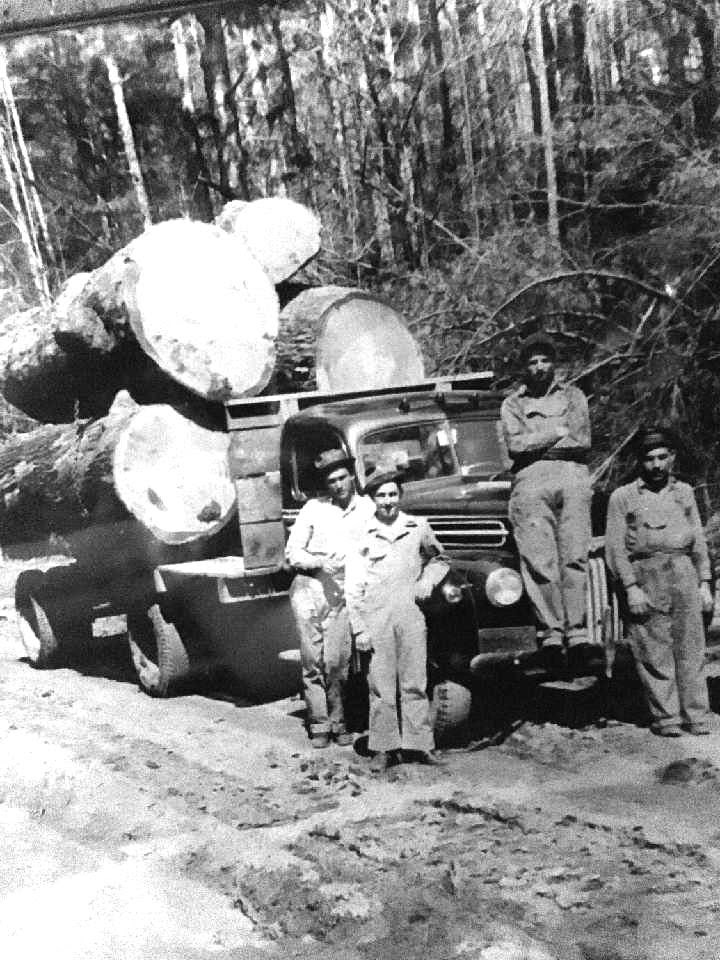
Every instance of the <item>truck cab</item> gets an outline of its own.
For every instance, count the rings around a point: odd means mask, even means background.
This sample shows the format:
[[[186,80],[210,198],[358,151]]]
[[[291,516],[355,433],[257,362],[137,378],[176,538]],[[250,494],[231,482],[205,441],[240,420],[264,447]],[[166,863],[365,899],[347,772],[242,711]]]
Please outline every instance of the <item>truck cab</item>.
[[[378,463],[394,462],[405,475],[402,509],[426,518],[452,561],[451,576],[460,587],[461,601],[450,607],[437,590],[425,608],[429,629],[430,660],[441,680],[451,675],[470,686],[472,672],[494,662],[529,663],[538,647],[533,613],[523,588],[517,552],[507,514],[512,476],[500,426],[501,393],[494,390],[490,373],[427,380],[407,386],[342,394],[301,393],[232,401],[226,404],[230,470],[238,495],[237,553],[188,563],[162,565],[154,571],[158,602],[150,611],[158,656],[143,685],[152,693],[165,693],[195,663],[221,663],[253,697],[276,693],[280,676],[299,689],[299,656],[286,594],[292,577],[283,557],[287,535],[304,503],[321,493],[313,463],[321,451],[338,447],[354,460],[360,490]],[[590,562],[588,621],[590,632],[603,633],[610,602],[601,554],[596,548]]]

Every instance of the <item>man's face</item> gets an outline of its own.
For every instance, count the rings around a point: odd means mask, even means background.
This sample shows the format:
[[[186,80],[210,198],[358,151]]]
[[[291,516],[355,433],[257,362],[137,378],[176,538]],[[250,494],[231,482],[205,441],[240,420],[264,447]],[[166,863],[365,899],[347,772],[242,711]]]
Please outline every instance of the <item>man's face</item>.
[[[326,488],[333,502],[342,507],[346,507],[352,498],[354,491],[354,482],[353,477],[347,467],[343,466],[335,469],[328,473],[326,477]]]
[[[643,478],[649,485],[662,488],[667,482],[675,462],[675,455],[667,446],[660,446],[647,451],[643,456],[641,470]]]
[[[526,361],[526,376],[528,384],[537,387],[548,387],[552,382],[555,371],[555,364],[552,358],[545,353],[539,352],[535,352],[528,357]]]
[[[377,518],[383,523],[392,524],[399,514],[401,494],[399,485],[395,481],[391,481],[381,485],[373,495],[373,500],[375,505]]]

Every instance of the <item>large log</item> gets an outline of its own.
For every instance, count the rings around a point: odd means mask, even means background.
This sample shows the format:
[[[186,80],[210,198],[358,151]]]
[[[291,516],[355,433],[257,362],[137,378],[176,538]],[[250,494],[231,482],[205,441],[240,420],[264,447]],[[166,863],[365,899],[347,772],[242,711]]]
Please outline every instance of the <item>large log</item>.
[[[175,219],[153,226],[113,256],[105,265],[79,279],[72,278],[52,308],[37,308],[5,318],[0,327],[0,390],[12,404],[39,420],[63,422],[84,411],[83,401],[96,413],[95,396],[110,397],[123,387],[143,401],[177,399],[177,386],[212,402],[257,393],[266,385],[273,371],[279,308],[276,292],[265,273],[238,238],[214,225]]]
[[[108,534],[116,524],[139,523],[153,541],[170,546],[208,540],[220,531],[234,514],[235,502],[227,464],[228,435],[200,428],[168,406],[138,407],[125,392],[121,392],[106,417],[98,421],[63,425],[43,425],[0,446],[0,543],[4,548],[16,542],[79,534],[101,562],[103,552],[112,553],[117,544]]]
[[[315,382],[319,390],[336,391],[400,386],[423,379],[425,375],[422,355],[419,346],[408,330],[402,315],[380,298],[361,290],[339,286],[326,286],[305,290],[287,304],[281,312],[277,351],[279,368],[284,369],[298,363],[310,360],[314,364]]]
[[[273,283],[278,284],[290,277],[320,250],[320,222],[316,215],[306,207],[290,199],[275,197],[258,199],[251,202],[232,201],[226,205],[216,219],[216,224],[239,238],[263,268]]]

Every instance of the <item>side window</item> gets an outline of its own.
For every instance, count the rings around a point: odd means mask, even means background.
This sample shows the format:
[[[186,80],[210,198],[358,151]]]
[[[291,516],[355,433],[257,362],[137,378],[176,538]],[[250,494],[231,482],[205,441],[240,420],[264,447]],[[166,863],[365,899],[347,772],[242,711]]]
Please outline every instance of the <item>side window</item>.
[[[303,502],[324,492],[320,485],[318,476],[314,464],[320,453],[326,450],[336,448],[346,450],[346,446],[341,435],[326,426],[304,432],[294,438],[291,456],[293,489],[293,496],[296,501]]]
[[[382,429],[366,435],[358,444],[358,470],[361,480],[366,480],[379,464],[391,463],[405,471],[407,480],[412,481],[451,475],[457,472],[457,464],[453,451],[450,426],[442,420],[431,423],[403,424]]]

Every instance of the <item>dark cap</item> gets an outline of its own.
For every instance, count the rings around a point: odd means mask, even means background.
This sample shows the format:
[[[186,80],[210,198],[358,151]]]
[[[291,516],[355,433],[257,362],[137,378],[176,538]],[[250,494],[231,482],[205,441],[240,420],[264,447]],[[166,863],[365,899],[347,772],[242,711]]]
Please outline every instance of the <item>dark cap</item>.
[[[372,497],[384,483],[394,482],[401,486],[405,478],[404,472],[395,465],[381,464],[370,476],[366,481],[363,493]]]
[[[554,361],[557,359],[557,346],[554,340],[548,333],[538,332],[529,336],[521,343],[518,354],[520,360],[525,361],[534,355],[541,354],[545,355]]]
[[[314,466],[320,475],[325,476],[332,471],[339,468],[344,467],[351,471],[353,463],[353,458],[349,457],[344,451],[338,448],[322,451],[314,462]]]
[[[642,458],[650,451],[662,447],[666,447],[671,450],[675,450],[676,446],[676,440],[673,434],[669,429],[658,426],[652,426],[640,430],[637,435],[636,440],[636,449],[638,457]]]

